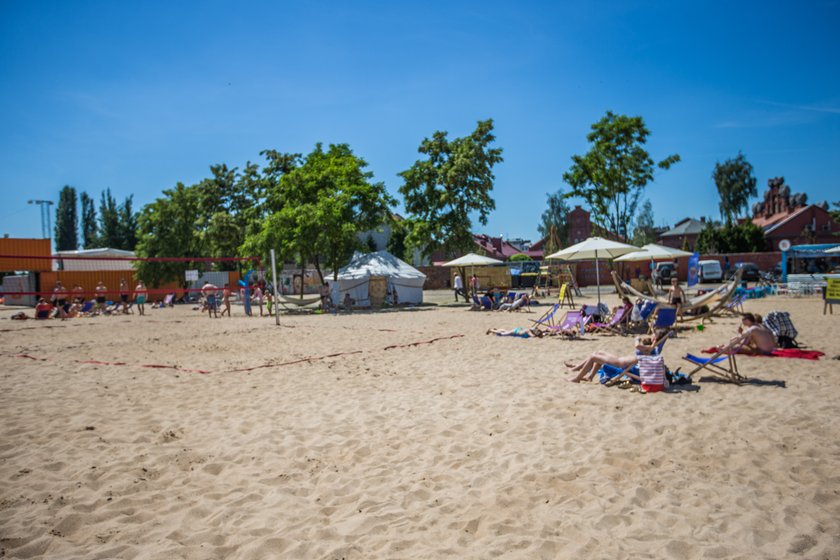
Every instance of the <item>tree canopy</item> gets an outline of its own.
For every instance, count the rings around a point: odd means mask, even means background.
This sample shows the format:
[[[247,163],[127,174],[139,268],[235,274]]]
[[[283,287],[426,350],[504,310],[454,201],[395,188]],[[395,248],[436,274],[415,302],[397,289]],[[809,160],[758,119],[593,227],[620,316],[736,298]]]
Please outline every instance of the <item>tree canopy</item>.
[[[608,110],[605,116],[593,125],[587,139],[592,145],[587,154],[572,156],[573,165],[563,176],[563,180],[573,188],[568,196],[578,196],[588,203],[593,223],[626,239],[631,231],[636,210],[646,185],[653,180],[655,168],[666,169],[681,159],[677,154],[671,155],[656,163],[644,148],[650,133],[642,118],[616,114]]]
[[[570,209],[562,190],[547,195],[547,207],[541,217],[541,221],[538,227],[538,232],[542,238],[550,238],[546,248],[553,252],[561,247],[554,247],[556,240],[551,239],[553,227],[554,234],[561,242],[568,238],[568,214]]]
[[[753,174],[753,168],[740,151],[737,157],[726,160],[722,163],[716,163],[712,176],[720,197],[719,205],[721,217],[726,224],[730,224],[749,208],[749,199],[757,195],[756,180]]]
[[[656,231],[652,203],[647,199],[642,205],[636,220],[636,226],[633,233],[633,245],[640,246],[656,242]]]
[[[85,191],[80,194],[82,244],[85,249],[95,248],[97,245],[98,233],[98,229],[96,211],[94,201]]]
[[[763,230],[749,220],[739,224],[727,224],[722,226],[707,220],[707,225],[698,236],[696,249],[701,253],[726,253],[757,252],[764,251],[766,247]]]
[[[477,213],[479,223],[486,226],[489,213],[496,208],[491,196],[494,180],[493,167],[503,161],[501,147],[491,147],[495,140],[492,119],[477,122],[477,127],[470,135],[450,140],[447,132],[438,131],[421,142],[418,152],[426,157],[418,160],[408,169],[399,174],[404,182],[400,189],[408,216],[405,223],[408,232],[407,246],[418,249],[426,256],[439,249],[448,255],[474,248],[471,215]]]
[[[61,190],[59,196],[59,201],[56,209],[55,238],[55,247],[57,251],[78,250],[78,225],[77,202],[76,189],[70,186],[64,186]]]

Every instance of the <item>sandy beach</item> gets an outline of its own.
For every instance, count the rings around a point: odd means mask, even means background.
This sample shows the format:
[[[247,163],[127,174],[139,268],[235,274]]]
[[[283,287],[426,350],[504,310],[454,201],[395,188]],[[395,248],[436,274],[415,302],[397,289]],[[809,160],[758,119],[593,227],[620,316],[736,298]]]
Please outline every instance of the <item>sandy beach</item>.
[[[737,363],[752,382],[737,387],[698,374],[693,385],[671,393],[645,395],[596,384],[567,384],[563,360],[580,359],[596,349],[631,353],[630,337],[588,335],[582,340],[500,338],[483,334],[489,327],[524,327],[541,313],[476,313],[461,307],[428,307],[396,312],[282,316],[280,328],[268,317],[211,320],[184,306],[137,315],[41,322],[7,320],[13,311],[0,310],[0,488],[0,557],[12,558],[530,558],[840,558],[840,361],[840,316],[824,316],[820,299],[771,298],[747,301],[746,311],[788,310],[800,332],[799,341],[827,355],[818,361],[743,356]],[[730,339],[739,323],[735,317],[715,320],[702,332],[682,329],[663,353],[671,370],[682,365],[681,355]]]

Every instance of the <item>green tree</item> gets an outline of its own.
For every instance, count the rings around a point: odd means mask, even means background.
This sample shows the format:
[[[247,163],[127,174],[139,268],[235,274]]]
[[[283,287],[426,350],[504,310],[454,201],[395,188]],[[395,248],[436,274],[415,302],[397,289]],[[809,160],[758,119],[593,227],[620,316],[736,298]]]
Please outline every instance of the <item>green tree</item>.
[[[552,194],[547,194],[547,208],[543,213],[541,217],[541,222],[538,226],[539,233],[542,238],[551,237],[553,227],[556,236],[562,240],[568,238],[568,219],[569,208],[562,190],[559,190]]]
[[[394,203],[385,190],[384,184],[371,182],[373,174],[365,170],[367,163],[355,155],[347,144],[330,145],[327,151],[319,142],[297,167],[288,167],[280,177],[276,188],[269,193],[269,208],[279,208],[263,220],[261,229],[246,239],[245,248],[264,255],[269,248],[275,248],[283,259],[297,261],[301,267],[312,262],[323,280],[322,264],[330,268],[336,278],[340,267],[350,259],[354,250],[360,247],[359,234],[381,225],[387,218],[389,205]]]
[[[70,186],[65,186],[60,190],[59,201],[56,209],[55,240],[55,246],[57,251],[78,250],[78,225],[77,202],[76,189]]]
[[[840,223],[840,201],[836,201],[832,203],[833,209],[828,210],[834,221]]]
[[[642,246],[656,241],[656,230],[654,220],[653,207],[650,201],[646,200],[642,205],[636,220],[636,226],[633,235],[633,244],[637,246]]]
[[[118,218],[118,230],[117,248],[130,251],[134,251],[137,244],[137,214],[133,210],[133,195],[131,195],[117,208]]]
[[[163,196],[144,207],[138,218],[138,235],[137,254],[142,257],[192,257],[205,254],[202,236],[195,226],[201,203],[199,190],[196,186],[188,187],[179,182],[174,189],[163,190]],[[184,272],[189,269],[203,269],[202,263],[182,261],[172,262],[142,261],[137,263],[137,270],[139,277],[152,287],[157,287],[164,283],[172,281],[184,282]]]
[[[756,179],[753,175],[753,168],[740,151],[737,157],[728,159],[722,163],[716,163],[712,176],[721,199],[719,204],[721,217],[726,224],[730,224],[741,215],[742,211],[748,210],[750,197],[757,196]]]
[[[666,169],[680,160],[679,154],[670,155],[656,164],[644,147],[650,134],[641,116],[633,117],[618,115],[609,110],[602,119],[591,126],[592,130],[586,138],[593,145],[586,154],[572,156],[573,165],[563,176],[563,180],[573,188],[568,195],[583,198],[589,204],[592,222],[624,238],[628,237],[638,203],[646,185],[653,180],[655,168]]]
[[[402,221],[392,220],[391,225],[391,232],[386,247],[387,250],[396,257],[406,261],[410,261],[406,246],[406,237],[408,232]]]
[[[502,148],[490,147],[495,140],[492,118],[484,121],[479,121],[474,132],[468,136],[449,140],[446,132],[437,131],[429,138],[423,140],[417,151],[427,158],[416,161],[409,169],[400,173],[404,183],[400,188],[409,217],[406,221],[408,231],[407,246],[419,249],[426,257],[436,250],[442,250],[447,255],[472,249],[473,245],[471,214],[477,213],[479,222],[486,226],[489,212],[495,209],[495,203],[491,196],[494,178],[493,167],[502,162]]]
[[[696,250],[702,253],[731,253],[760,252],[765,250],[766,246],[763,229],[748,221],[738,224],[727,224],[722,226],[707,221],[707,225],[698,237]]]
[[[109,188],[101,193],[99,212],[98,240],[102,247],[121,249],[122,241],[122,233],[120,225],[120,218],[119,207]]]
[[[513,255],[509,258],[509,261],[513,262],[517,262],[530,261],[533,259],[527,255],[523,253],[518,253]]]
[[[98,229],[97,218],[94,200],[85,192],[80,193],[82,242],[85,249],[89,249],[97,247],[98,243]]]
[[[368,252],[376,252],[378,248],[377,247],[376,243],[372,235],[372,234],[369,233],[366,238],[365,243]]]

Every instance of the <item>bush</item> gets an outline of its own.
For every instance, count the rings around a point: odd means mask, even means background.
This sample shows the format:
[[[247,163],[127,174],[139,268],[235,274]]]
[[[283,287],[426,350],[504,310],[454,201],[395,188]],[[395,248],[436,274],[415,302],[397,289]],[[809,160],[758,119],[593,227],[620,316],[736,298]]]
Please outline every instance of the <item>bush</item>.
[[[527,255],[522,253],[512,255],[509,259],[509,261],[513,262],[517,262],[530,261],[533,259]]]
[[[701,253],[740,253],[764,251],[766,246],[763,230],[751,222],[747,221],[740,224],[731,224],[723,227],[708,224],[698,237],[697,244],[697,250]]]

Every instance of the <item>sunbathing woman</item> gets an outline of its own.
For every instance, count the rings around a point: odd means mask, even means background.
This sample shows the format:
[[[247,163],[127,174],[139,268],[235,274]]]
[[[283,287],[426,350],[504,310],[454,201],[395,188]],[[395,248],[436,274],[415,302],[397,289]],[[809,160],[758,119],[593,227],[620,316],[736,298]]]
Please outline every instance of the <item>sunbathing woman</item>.
[[[540,338],[545,336],[545,332],[535,327],[530,328],[516,328],[511,330],[507,330],[495,328],[488,329],[486,334],[494,334],[497,336],[510,336],[524,338],[528,338],[535,337]]]
[[[742,326],[738,328],[739,335],[731,339],[728,344],[718,347],[719,350],[735,350],[735,353],[753,355],[770,355],[776,348],[776,339],[774,334],[766,327],[762,324],[760,316],[749,313],[745,313],[742,317]],[[746,339],[742,345],[738,346],[745,337]]]
[[[637,355],[642,354],[650,354],[654,352],[653,340],[649,337],[642,338],[638,336],[635,341],[636,355],[619,356],[605,352],[597,351],[592,354],[586,359],[577,365],[566,361],[565,365],[572,371],[577,373],[566,380],[571,382],[591,381],[602,365],[607,364],[624,369],[631,366],[637,362]]]

